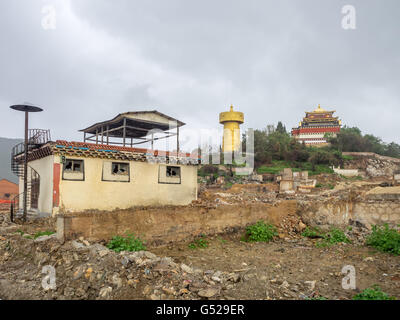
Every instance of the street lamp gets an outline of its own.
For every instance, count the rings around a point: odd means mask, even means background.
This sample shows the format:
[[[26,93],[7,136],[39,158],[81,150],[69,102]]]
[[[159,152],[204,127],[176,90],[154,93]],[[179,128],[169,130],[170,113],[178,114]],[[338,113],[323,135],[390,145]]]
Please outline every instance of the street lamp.
[[[27,176],[28,154],[28,113],[31,112],[40,112],[44,110],[40,108],[32,105],[24,104],[20,104],[22,105],[14,105],[10,106],[10,108],[18,111],[22,111],[25,112],[25,129],[24,152],[24,183],[23,206],[23,220],[26,221],[27,217]]]

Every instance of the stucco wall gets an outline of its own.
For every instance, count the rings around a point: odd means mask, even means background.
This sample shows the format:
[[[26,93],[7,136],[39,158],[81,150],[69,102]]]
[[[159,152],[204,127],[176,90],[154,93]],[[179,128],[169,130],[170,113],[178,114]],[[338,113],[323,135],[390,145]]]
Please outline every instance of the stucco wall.
[[[135,206],[164,205],[185,205],[197,199],[197,166],[176,165],[172,165],[181,167],[181,184],[173,184],[159,183],[159,168],[163,164],[155,164],[144,162],[133,161],[129,162],[130,166],[130,182],[112,181],[102,181],[102,177],[103,163],[109,159],[68,157],[68,159],[84,159],[84,181],[70,181],[62,179],[62,168],[60,174],[60,212],[76,212],[88,210],[99,210],[106,211],[113,210],[117,208],[124,209]],[[55,156],[55,161],[59,162],[59,156]],[[116,162],[126,162],[116,160]]]
[[[55,156],[52,155],[36,160],[29,162],[28,171],[28,184],[30,181],[30,177],[31,173],[30,168],[33,168],[40,176],[40,187],[38,203],[38,212],[46,214],[51,214],[53,206],[52,196],[53,192],[53,169],[54,157]],[[22,193],[24,186],[23,179],[19,178],[19,185],[20,193]],[[21,197],[20,205],[21,209],[23,203],[22,199]]]
[[[189,239],[201,234],[215,234],[246,226],[261,220],[266,220],[278,226],[288,214],[296,214],[296,201],[283,201],[278,204],[256,204],[248,206],[228,205],[210,209],[196,206],[151,208],[142,208],[116,211],[112,212],[91,212],[59,215],[57,219],[57,234],[60,239],[71,239],[81,236],[94,240],[107,240],[116,235],[122,235],[128,232],[136,234],[146,241],[159,244]]]

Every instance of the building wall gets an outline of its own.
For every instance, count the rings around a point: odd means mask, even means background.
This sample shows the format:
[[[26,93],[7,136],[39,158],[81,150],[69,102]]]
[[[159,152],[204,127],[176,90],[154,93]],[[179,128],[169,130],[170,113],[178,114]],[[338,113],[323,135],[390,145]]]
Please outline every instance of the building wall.
[[[1,179],[3,180],[0,180],[0,199],[9,200],[18,194],[19,190],[18,185],[5,179]]]
[[[30,180],[30,167],[34,169],[40,176],[40,186],[38,206],[38,210],[40,213],[44,213],[48,214],[52,213],[53,203],[52,196],[53,198],[53,169],[54,157],[55,156],[52,155],[36,160],[29,162],[28,173],[28,183]],[[22,193],[24,186],[23,181],[20,177],[20,181],[19,185],[20,189],[20,193]],[[20,205],[22,205],[22,201],[20,201]]]
[[[159,183],[159,170],[165,170],[165,164],[154,164],[146,162],[130,161],[121,161],[108,159],[90,158],[68,157],[68,159],[79,159],[84,160],[84,181],[77,181],[63,180],[63,171],[61,163],[59,190],[59,200],[60,206],[59,211],[64,212],[79,212],[87,210],[99,210],[108,211],[117,209],[124,209],[136,206],[173,205],[186,205],[197,199],[197,166],[177,165],[173,165],[181,168],[181,179],[180,183]],[[108,168],[103,164],[110,161],[115,162],[124,162],[129,163],[130,177],[130,182],[118,181],[104,181],[103,176],[103,168]],[[55,162],[60,162],[60,157],[55,155]]]

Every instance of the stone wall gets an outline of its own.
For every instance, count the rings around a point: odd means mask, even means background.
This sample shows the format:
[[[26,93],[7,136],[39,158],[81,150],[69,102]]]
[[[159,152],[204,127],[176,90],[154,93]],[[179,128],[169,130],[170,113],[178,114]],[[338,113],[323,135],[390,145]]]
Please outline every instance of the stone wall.
[[[344,167],[346,169],[356,169],[364,171],[368,176],[373,177],[379,177],[383,176],[390,177],[399,172],[400,168],[400,159],[384,156],[379,155],[374,153],[366,152],[343,152],[343,155],[348,155],[353,157],[353,160],[346,160]]]
[[[359,198],[344,200],[308,201],[298,201],[298,213],[306,224],[313,226],[317,226],[323,229],[327,229],[333,226],[343,228],[354,223],[360,223],[370,229],[374,224],[381,225],[387,222],[390,226],[394,227],[400,224],[400,195],[390,194],[371,194],[363,198]]]
[[[128,232],[133,233],[150,243],[159,244],[190,239],[201,234],[217,234],[244,227],[260,220],[265,220],[278,225],[286,215],[296,213],[296,202],[288,200],[273,204],[260,203],[248,206],[230,205],[219,206],[215,208],[208,208],[193,206],[130,209],[110,212],[90,212],[65,214],[57,216],[57,237],[66,240],[82,236],[90,240],[107,240],[116,235],[122,235]]]

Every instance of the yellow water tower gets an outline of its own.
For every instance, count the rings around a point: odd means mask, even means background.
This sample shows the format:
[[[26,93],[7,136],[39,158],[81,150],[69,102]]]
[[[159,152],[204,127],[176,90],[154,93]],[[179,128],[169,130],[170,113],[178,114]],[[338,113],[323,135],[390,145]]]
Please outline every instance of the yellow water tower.
[[[244,121],[244,114],[241,112],[233,111],[233,106],[231,105],[229,112],[224,112],[220,113],[219,118],[219,122],[224,125],[224,132],[223,137],[222,152],[231,152],[239,150],[240,144],[240,126]]]

